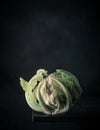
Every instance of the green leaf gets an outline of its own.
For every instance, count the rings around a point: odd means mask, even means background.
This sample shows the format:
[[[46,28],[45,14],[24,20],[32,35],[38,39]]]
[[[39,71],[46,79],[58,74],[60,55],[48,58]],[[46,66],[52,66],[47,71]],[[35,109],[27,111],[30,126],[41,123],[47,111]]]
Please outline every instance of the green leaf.
[[[20,86],[24,89],[22,90],[26,91],[28,84],[28,82],[21,77],[20,78]]]

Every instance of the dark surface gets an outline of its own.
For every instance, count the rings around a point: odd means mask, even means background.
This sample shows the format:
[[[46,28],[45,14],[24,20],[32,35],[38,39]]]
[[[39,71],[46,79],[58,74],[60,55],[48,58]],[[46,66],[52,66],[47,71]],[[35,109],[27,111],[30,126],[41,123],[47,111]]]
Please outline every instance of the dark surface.
[[[54,129],[61,130],[63,129],[70,130],[92,128],[96,129],[97,126],[99,126],[100,110],[100,79],[99,68],[100,64],[99,59],[99,48],[100,50],[99,41],[99,16],[96,15],[97,10],[96,6],[96,2],[90,2],[68,1],[49,1],[25,2],[18,1],[0,3],[0,23],[1,21],[0,28],[1,26],[0,33],[0,84],[0,129],[14,129],[12,130],[21,129],[27,130],[36,129]],[[38,68],[43,68],[51,72],[55,71],[55,69],[60,68],[65,69],[75,74],[79,80],[83,90],[82,96],[78,102],[65,116],[52,118],[36,118],[35,122],[32,122],[32,111],[28,106],[25,100],[23,91],[19,84],[19,77],[21,76],[27,80],[31,78]]]

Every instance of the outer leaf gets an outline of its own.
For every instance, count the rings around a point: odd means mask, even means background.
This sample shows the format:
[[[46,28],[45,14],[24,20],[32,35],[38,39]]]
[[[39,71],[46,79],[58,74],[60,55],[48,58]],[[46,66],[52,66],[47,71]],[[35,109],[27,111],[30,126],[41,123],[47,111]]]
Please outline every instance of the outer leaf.
[[[20,76],[20,84],[24,91],[26,91],[28,84],[28,82],[22,78]]]

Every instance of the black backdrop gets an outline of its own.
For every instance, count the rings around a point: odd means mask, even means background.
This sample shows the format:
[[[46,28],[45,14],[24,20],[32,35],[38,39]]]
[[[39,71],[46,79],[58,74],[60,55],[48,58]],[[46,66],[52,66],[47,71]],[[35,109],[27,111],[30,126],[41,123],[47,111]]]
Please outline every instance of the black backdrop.
[[[0,5],[1,13],[0,17],[1,21],[0,28],[1,26],[0,33],[0,91],[0,127],[8,129],[37,129],[41,128],[50,129],[82,129],[85,125],[85,128],[90,127],[90,124],[95,126],[99,116],[99,107],[100,109],[99,101],[100,89],[99,82],[100,84],[99,75],[99,65],[100,67],[99,58],[99,40],[98,36],[99,24],[98,17],[96,17],[96,3],[89,2],[69,1],[71,0],[66,1],[54,0],[53,2],[49,1],[25,2],[27,1],[21,2],[22,1],[5,2]],[[85,113],[90,113],[90,115],[86,114],[87,117],[90,116],[92,120],[95,115],[95,125],[93,125],[93,120],[91,124],[91,122],[81,124],[77,122],[77,124],[64,122],[60,123],[54,122],[56,123],[48,122],[50,123],[42,122],[32,124],[31,119],[31,110],[28,106],[26,102],[24,97],[24,93],[21,88],[19,84],[19,77],[21,76],[28,80],[32,77],[38,68],[43,68],[48,70],[49,72],[53,72],[57,68],[62,68],[67,70],[75,74],[78,78],[83,89],[82,99],[81,97],[80,102],[81,103],[81,99],[88,101],[84,104],[89,108],[85,108]],[[82,110],[79,106],[78,110],[82,114]],[[92,118],[92,114],[94,115]]]

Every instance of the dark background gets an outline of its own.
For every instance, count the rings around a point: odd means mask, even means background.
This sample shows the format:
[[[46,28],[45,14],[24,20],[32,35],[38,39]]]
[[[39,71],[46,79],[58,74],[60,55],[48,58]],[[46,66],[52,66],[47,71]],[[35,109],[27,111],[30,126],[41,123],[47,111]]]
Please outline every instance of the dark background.
[[[18,1],[5,2],[0,4],[0,29],[0,80],[0,128],[13,129],[21,129],[27,130],[44,128],[45,129],[59,129],[57,130],[66,129],[70,130],[77,129],[90,129],[90,125],[93,128],[100,125],[98,124],[100,112],[100,91],[99,68],[100,64],[99,59],[99,20],[99,16],[97,16],[97,11],[96,2],[90,2],[86,1],[82,2],[69,0],[63,1],[58,0],[50,1],[42,1],[32,2],[26,1],[22,2],[17,0]],[[78,78],[82,87],[83,91],[82,97],[76,105],[69,111],[69,115],[71,115],[72,120],[68,121],[68,119],[59,122],[57,119],[53,121],[44,122],[40,121],[33,123],[31,119],[32,113],[25,100],[24,93],[22,89],[19,84],[19,77],[21,76],[27,80],[31,78],[38,68],[47,69],[50,73],[54,71],[58,68],[65,69],[75,74]]]

